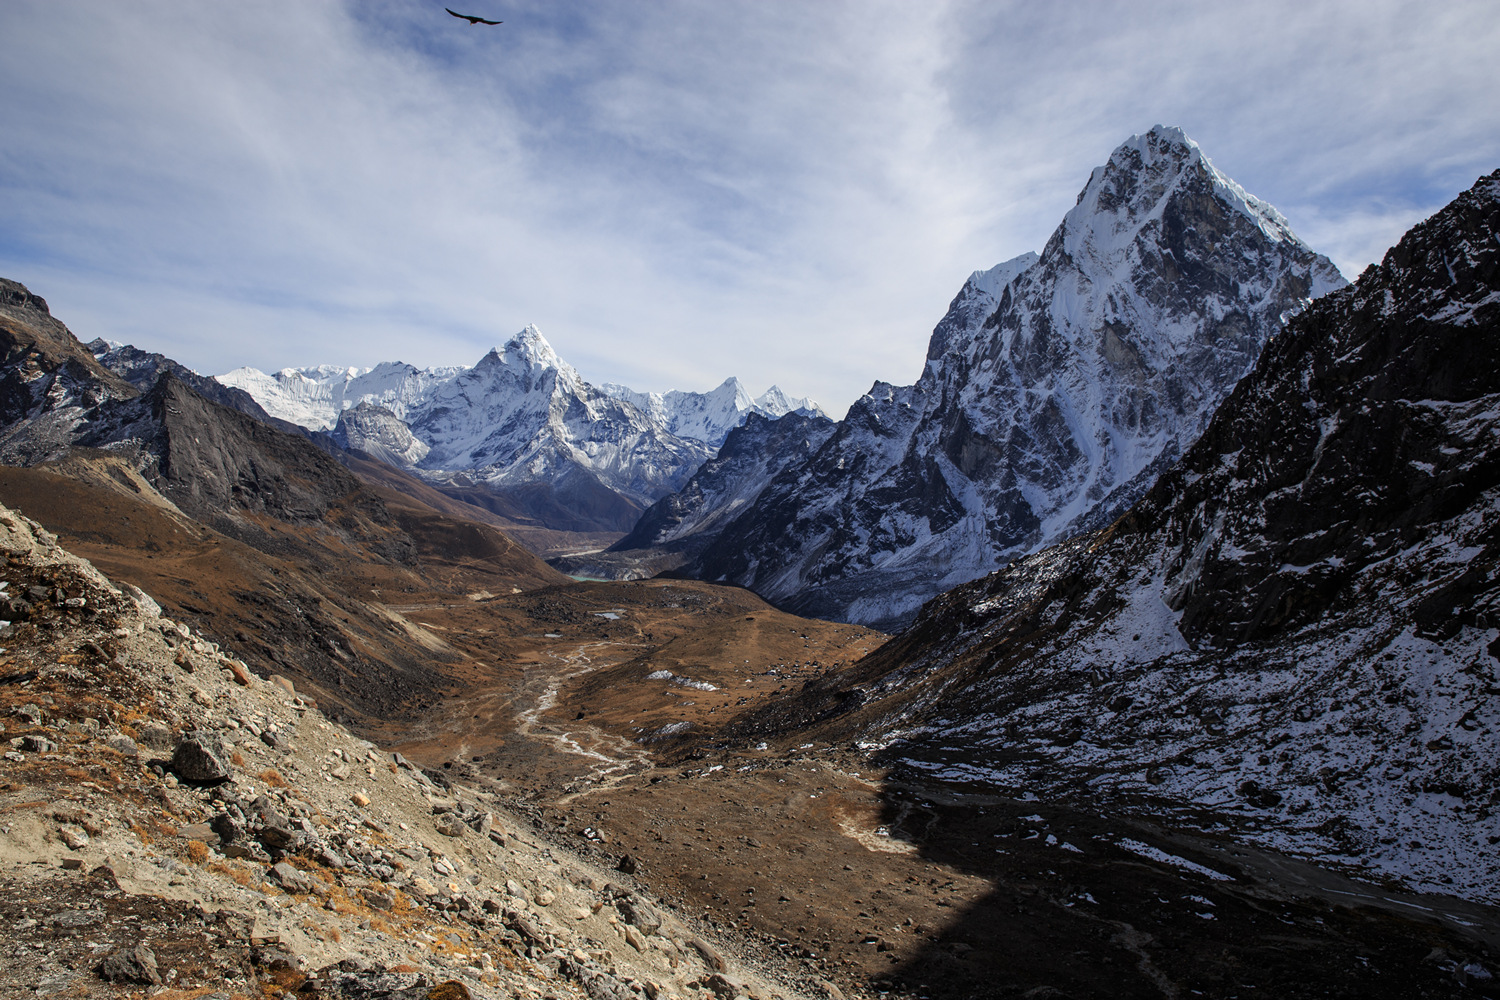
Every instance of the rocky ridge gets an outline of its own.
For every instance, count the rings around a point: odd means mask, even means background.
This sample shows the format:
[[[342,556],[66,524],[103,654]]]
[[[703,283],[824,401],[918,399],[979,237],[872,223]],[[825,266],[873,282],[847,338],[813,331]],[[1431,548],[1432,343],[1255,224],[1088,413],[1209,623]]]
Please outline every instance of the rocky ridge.
[[[1201,432],[1213,412],[1289,314],[1344,282],[1331,263],[1301,242],[1278,213],[1224,176],[1180,130],[1159,126],[1122,144],[1094,174],[1040,255],[1027,254],[970,277],[931,336],[926,367],[915,386],[876,385],[854,405],[826,444],[785,470],[683,570],[699,579],[736,582],[795,612],[891,628],[908,620],[924,600],[1054,541],[1107,520],[1133,503]]]
[[[0,735],[7,743],[0,772],[0,917],[8,931],[0,950],[0,981],[10,995],[137,996],[142,987],[235,1000],[285,995],[422,1000],[525,996],[610,998],[683,996],[705,989],[720,996],[795,996],[793,991],[733,964],[692,923],[657,904],[628,876],[549,844],[487,793],[423,771],[332,724],[284,678],[259,679],[230,654],[164,616],[145,594],[116,588],[37,525],[9,509],[0,509],[1,590],[10,602],[27,601],[26,618],[0,628],[6,647],[0,666]]]

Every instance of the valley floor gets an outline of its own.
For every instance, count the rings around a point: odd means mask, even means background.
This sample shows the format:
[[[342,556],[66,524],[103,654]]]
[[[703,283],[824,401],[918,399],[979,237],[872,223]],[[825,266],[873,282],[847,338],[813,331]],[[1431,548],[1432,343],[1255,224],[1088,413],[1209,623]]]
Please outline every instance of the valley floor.
[[[1487,906],[1399,894],[1211,836],[1155,826],[1145,817],[928,784],[880,765],[855,745],[727,735],[732,721],[819,678],[826,681],[886,641],[869,629],[784,615],[744,590],[684,581],[562,584],[498,596],[403,593],[378,611],[437,659],[422,699],[353,736],[297,688],[255,679],[228,653],[83,571],[31,523],[7,513],[8,586],[46,591],[33,620],[11,629],[0,665],[0,712],[11,747],[0,769],[0,995],[238,1000],[283,995],[420,1000],[507,997],[1022,997],[1495,997],[1500,914]],[[216,732],[237,758],[229,784],[193,785],[162,766],[191,732]],[[228,841],[211,823],[230,804],[262,818]],[[293,840],[278,861],[279,822]]]
[[[383,735],[411,759],[487,790],[532,819],[540,836],[608,865],[628,855],[642,880],[676,912],[703,921],[755,962],[814,994],[829,982],[844,994],[922,997],[1500,996],[1488,974],[1500,949],[1500,910],[1454,898],[1406,894],[1208,834],[1162,827],[1139,813],[1106,815],[1062,803],[1000,797],[977,787],[927,784],[915,772],[894,773],[855,746],[782,740],[730,740],[719,733],[730,719],[862,655],[884,639],[863,629],[781,616],[742,591],[654,580],[643,584],[589,584],[494,602],[531,614],[537,641],[411,725]],[[480,621],[496,619],[482,604],[400,609],[455,642],[479,640]]]

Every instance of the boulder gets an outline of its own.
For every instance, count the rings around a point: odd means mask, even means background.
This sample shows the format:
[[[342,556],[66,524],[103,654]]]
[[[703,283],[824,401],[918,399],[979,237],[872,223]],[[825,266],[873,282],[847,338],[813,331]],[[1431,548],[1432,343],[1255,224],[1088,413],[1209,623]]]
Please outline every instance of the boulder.
[[[651,906],[635,896],[628,895],[616,900],[615,906],[621,917],[626,923],[634,926],[649,935],[655,933],[662,927],[663,919]]]
[[[279,885],[287,892],[293,894],[306,894],[312,891],[312,884],[307,875],[287,862],[283,861],[273,865],[267,873],[269,879]]]
[[[154,954],[146,944],[142,943],[132,948],[120,950],[105,958],[98,968],[98,975],[105,981],[160,985],[162,981]]]
[[[463,836],[467,827],[457,815],[449,813],[438,816],[434,823],[434,828],[438,833],[451,838],[458,838]]]
[[[195,730],[184,734],[174,750],[170,766],[172,771],[182,780],[194,782],[207,782],[222,781],[230,776],[231,764],[221,738],[216,733],[206,730]]]
[[[105,745],[126,758],[134,759],[139,757],[139,748],[135,741],[129,737],[122,734],[116,734],[106,738]]]

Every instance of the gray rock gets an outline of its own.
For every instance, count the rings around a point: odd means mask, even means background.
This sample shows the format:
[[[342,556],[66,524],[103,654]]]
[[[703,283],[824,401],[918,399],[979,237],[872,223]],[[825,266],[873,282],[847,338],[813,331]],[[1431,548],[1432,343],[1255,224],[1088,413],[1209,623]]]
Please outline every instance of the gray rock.
[[[230,813],[226,811],[215,815],[209,825],[219,837],[222,844],[230,844],[240,840],[245,836],[245,830],[243,824]]]
[[[169,750],[173,748],[176,742],[170,729],[164,724],[157,722],[149,722],[140,727],[140,742],[152,750]]]
[[[258,844],[253,841],[244,840],[228,844],[223,847],[223,852],[226,857],[253,861],[265,863],[270,861],[270,855]]]
[[[605,972],[589,969],[582,969],[579,974],[579,980],[590,1000],[634,1000],[635,994],[624,982]]]
[[[449,813],[440,816],[435,820],[434,829],[439,833],[445,836],[455,838],[462,837],[468,827],[454,814]]]
[[[138,758],[140,753],[137,743],[129,737],[122,734],[111,735],[105,742],[106,746],[127,758]]]
[[[47,924],[55,928],[74,929],[95,926],[103,921],[104,915],[101,911],[70,909],[61,911],[47,918]]]
[[[626,896],[617,900],[615,904],[623,920],[648,934],[654,934],[661,928],[663,921],[661,916],[648,904],[634,896]]]
[[[50,753],[57,751],[57,744],[43,737],[32,735],[28,735],[19,738],[19,749],[24,752],[39,753]]]
[[[507,911],[504,917],[504,924],[518,933],[524,938],[535,944],[545,946],[549,943],[547,936],[526,914],[515,911]]]
[[[394,904],[394,896],[385,892],[369,888],[361,889],[361,894],[367,904],[372,908],[385,911],[390,910]]]
[[[195,730],[185,734],[175,748],[171,762],[171,770],[182,780],[201,782],[220,781],[230,776],[231,768],[228,754],[218,734],[207,730]]]
[[[40,707],[32,703],[28,703],[12,709],[10,714],[33,726],[40,726],[44,718],[44,713]]]
[[[274,864],[268,872],[268,877],[283,888],[286,892],[296,894],[306,894],[311,892],[313,887],[310,879],[302,872],[287,862],[283,861]]]
[[[111,982],[126,982],[159,985],[162,981],[154,954],[146,944],[142,943],[132,948],[118,951],[104,959],[98,968],[98,973],[101,978]]]

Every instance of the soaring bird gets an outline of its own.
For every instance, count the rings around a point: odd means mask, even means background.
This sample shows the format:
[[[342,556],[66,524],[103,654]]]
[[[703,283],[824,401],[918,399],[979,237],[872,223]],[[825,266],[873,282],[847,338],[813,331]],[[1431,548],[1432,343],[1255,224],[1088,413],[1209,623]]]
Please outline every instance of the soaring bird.
[[[493,20],[489,20],[481,17],[470,15],[460,14],[448,8],[444,9],[452,16],[469,21],[471,25],[485,24],[486,25],[497,25],[504,22]]]

